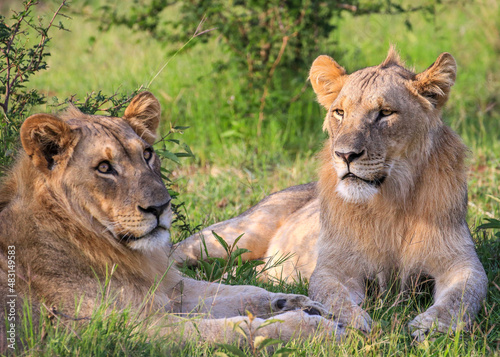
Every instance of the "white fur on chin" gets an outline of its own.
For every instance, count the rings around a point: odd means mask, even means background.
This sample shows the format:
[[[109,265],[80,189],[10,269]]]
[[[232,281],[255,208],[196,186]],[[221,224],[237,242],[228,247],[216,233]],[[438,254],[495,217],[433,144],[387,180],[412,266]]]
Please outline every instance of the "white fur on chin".
[[[336,190],[339,194],[346,202],[359,204],[368,202],[379,192],[379,188],[373,186],[360,180],[353,181],[351,179],[349,182],[341,181],[337,186]]]
[[[158,227],[149,234],[137,240],[129,242],[128,245],[131,249],[146,252],[150,252],[155,250],[159,248],[162,248],[170,244],[170,233],[168,229]]]

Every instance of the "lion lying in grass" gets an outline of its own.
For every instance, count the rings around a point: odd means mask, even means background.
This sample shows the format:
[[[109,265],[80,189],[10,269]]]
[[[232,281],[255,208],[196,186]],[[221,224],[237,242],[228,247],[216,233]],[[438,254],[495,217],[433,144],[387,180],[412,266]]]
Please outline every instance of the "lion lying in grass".
[[[144,91],[133,99],[122,118],[85,115],[72,107],[61,117],[45,114],[33,115],[26,120],[20,130],[23,151],[11,171],[2,181],[0,187],[0,344],[12,344],[12,335],[18,336],[22,298],[33,303],[33,317],[37,317],[42,303],[49,307],[56,306],[60,312],[71,316],[90,317],[103,297],[102,285],[112,268],[116,268],[109,285],[114,306],[121,309],[129,306],[146,314],[162,311],[172,313],[204,313],[205,319],[175,325],[185,320],[165,313],[165,333],[182,335],[186,340],[196,335],[207,341],[236,342],[240,335],[233,330],[234,323],[244,322],[240,327],[248,328],[249,319],[245,316],[247,310],[258,317],[250,324],[256,328],[272,315],[284,322],[271,324],[257,331],[257,335],[288,340],[295,336],[332,336],[337,327],[337,323],[319,316],[326,313],[322,305],[300,295],[273,293],[254,286],[228,286],[185,278],[171,266],[169,232],[172,216],[169,194],[161,179],[159,160],[152,148],[160,118],[160,105],[152,94]],[[16,306],[13,312],[8,308],[13,300]],[[7,331],[4,321],[8,317]]]
[[[321,165],[319,182],[293,187],[269,196],[240,216],[211,226],[179,244],[174,253],[178,261],[196,262],[201,254],[200,238],[204,239],[210,256],[219,256],[225,253],[212,236],[213,230],[230,244],[245,232],[237,246],[249,249],[248,259],[264,258],[272,260],[289,253],[295,253],[284,265],[267,272],[268,276],[284,279],[310,278],[310,295],[330,308],[340,321],[366,331],[370,331],[371,317],[359,306],[365,299],[365,280],[376,280],[383,291],[396,279],[408,288],[413,277],[426,276],[435,280],[434,304],[410,323],[414,336],[421,340],[433,327],[446,333],[449,328],[455,330],[459,321],[470,323],[477,313],[486,295],[487,278],[476,253],[466,221],[467,205],[466,159],[467,150],[461,140],[441,119],[441,109],[447,100],[456,75],[456,62],[450,54],[444,53],[426,71],[416,74],[405,68],[396,52],[392,48],[385,61],[378,66],[365,68],[348,75],[343,68],[328,56],[319,56],[312,65],[310,79],[318,100],[328,111],[323,127],[330,135],[320,155]]]

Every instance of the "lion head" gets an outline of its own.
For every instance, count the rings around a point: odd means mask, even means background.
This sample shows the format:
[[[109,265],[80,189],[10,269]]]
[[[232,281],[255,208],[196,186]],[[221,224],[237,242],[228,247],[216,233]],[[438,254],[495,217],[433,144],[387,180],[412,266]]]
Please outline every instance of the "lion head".
[[[82,226],[91,228],[101,236],[113,238],[114,244],[124,245],[134,250],[150,250],[163,245],[169,241],[169,231],[172,215],[170,207],[171,198],[161,179],[160,170],[160,162],[153,149],[154,141],[160,118],[160,105],[152,93],[144,92],[134,98],[121,118],[82,114],[78,109],[71,107],[61,117],[45,114],[37,114],[28,118],[21,127],[21,139],[24,149],[36,170],[36,181],[34,185],[42,185],[48,202],[57,202],[57,207],[51,211],[68,213]]]
[[[430,153],[435,133],[442,127],[440,109],[446,101],[451,87],[454,83],[456,75],[456,64],[454,58],[448,53],[441,54],[432,66],[418,75],[405,68],[395,50],[391,48],[387,57],[380,65],[362,69],[348,75],[344,69],[328,56],[320,56],[314,62],[310,71],[310,79],[318,100],[328,111],[323,127],[329,134],[329,153],[336,175],[336,193],[346,201],[354,203],[364,203],[370,201],[382,190],[387,195],[403,199],[413,185],[414,172],[419,169],[417,162],[424,162]]]

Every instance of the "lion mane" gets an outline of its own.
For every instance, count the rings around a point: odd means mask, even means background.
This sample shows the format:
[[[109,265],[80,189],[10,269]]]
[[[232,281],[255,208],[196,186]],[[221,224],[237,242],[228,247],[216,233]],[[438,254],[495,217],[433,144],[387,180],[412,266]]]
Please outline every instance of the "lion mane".
[[[426,276],[435,281],[434,304],[410,323],[413,335],[421,340],[433,328],[446,332],[449,328],[456,329],[460,321],[470,324],[486,295],[487,277],[476,253],[466,220],[467,208],[467,149],[459,137],[441,120],[441,109],[447,100],[456,76],[456,62],[450,54],[444,52],[426,71],[415,73],[407,68],[392,47],[387,57],[380,65],[361,69],[350,74],[329,56],[319,56],[314,62],[310,71],[310,79],[319,103],[328,111],[322,128],[330,135],[318,157],[321,165],[318,182],[292,187],[269,196],[240,216],[211,226],[180,243],[174,253],[178,261],[195,262],[200,256],[200,240],[205,240],[210,256],[222,256],[223,252],[211,235],[212,230],[230,242],[245,232],[238,245],[251,251],[247,257],[251,259],[262,258],[271,263],[281,256],[293,254],[285,263],[266,272],[266,277],[286,279],[310,278],[309,292],[312,298],[324,303],[340,321],[366,331],[370,330],[371,318],[360,306],[365,298],[365,280],[376,280],[383,291],[396,279],[401,281],[403,288],[411,288],[415,277]]]

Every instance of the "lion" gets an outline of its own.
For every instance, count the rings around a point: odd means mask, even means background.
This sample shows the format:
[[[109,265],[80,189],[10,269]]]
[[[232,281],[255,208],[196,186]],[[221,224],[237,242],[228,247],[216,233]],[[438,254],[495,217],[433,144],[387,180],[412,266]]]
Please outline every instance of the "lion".
[[[264,258],[276,261],[276,256],[293,254],[284,265],[267,271],[267,276],[289,279],[310,278],[309,296],[326,305],[340,322],[370,332],[371,318],[360,306],[365,298],[365,280],[375,280],[383,291],[395,281],[400,281],[403,288],[410,288],[416,277],[428,277],[434,281],[434,304],[409,323],[413,336],[421,341],[432,330],[444,332],[457,329],[460,321],[470,325],[486,296],[487,278],[484,269],[477,256],[466,220],[467,206],[467,149],[459,137],[441,120],[441,110],[456,79],[456,62],[450,54],[443,52],[427,70],[417,74],[405,67],[396,51],[391,47],[387,57],[380,65],[361,69],[349,75],[337,62],[324,54],[315,60],[310,71],[310,80],[319,102],[328,111],[323,126],[329,137],[319,155],[320,167],[318,182],[294,187],[271,195],[240,216],[214,225],[178,244],[174,253],[177,261],[195,262],[200,256],[200,239],[205,240],[209,255],[216,256],[223,254],[211,234],[212,230],[230,242],[244,233],[237,245],[250,250],[249,259]]]
[[[11,348],[20,328],[22,303],[27,300],[33,307],[33,317],[38,319],[42,307],[56,307],[61,314],[82,318],[91,316],[103,299],[103,283],[111,275],[106,295],[112,298],[112,307],[119,309],[130,308],[146,316],[161,313],[165,333],[176,334],[186,340],[196,337],[213,342],[239,342],[240,334],[232,328],[236,324],[255,329],[273,315],[282,322],[270,324],[258,330],[256,334],[286,341],[296,337],[318,336],[328,338],[343,335],[342,326],[331,319],[323,306],[302,295],[275,293],[253,286],[231,286],[194,280],[183,276],[172,264],[169,232],[172,219],[171,198],[160,176],[160,161],[153,148],[161,114],[159,102],[150,92],[142,92],[131,101],[122,118],[83,114],[72,106],[63,115],[37,114],[26,119],[19,132],[23,149],[10,172],[0,183],[0,331],[2,349]],[[204,319],[193,322],[177,314],[203,315]]]

